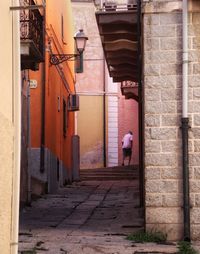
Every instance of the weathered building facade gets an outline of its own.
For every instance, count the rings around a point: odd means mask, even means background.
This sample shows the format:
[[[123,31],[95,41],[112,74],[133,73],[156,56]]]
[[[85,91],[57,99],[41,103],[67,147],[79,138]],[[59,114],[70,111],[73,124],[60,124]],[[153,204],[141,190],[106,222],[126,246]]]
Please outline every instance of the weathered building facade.
[[[144,203],[146,230],[154,229],[167,233],[168,239],[173,240],[189,238],[194,239],[199,239],[199,112],[199,49],[200,33],[199,29],[200,9],[199,1],[175,1],[160,0],[150,1],[146,0],[140,1],[97,1],[99,4],[97,12],[99,29],[111,75],[115,81],[120,78],[118,74],[124,69],[124,81],[128,78],[134,82],[139,82],[139,126],[140,130],[139,137],[140,171],[142,172],[140,180],[144,194],[140,195]],[[189,116],[189,140],[185,140],[182,122],[186,120]],[[126,59],[122,67],[117,64],[116,55],[121,53]],[[188,44],[188,49],[183,42],[183,30],[186,35],[185,27],[189,28],[186,40]],[[188,85],[188,97],[184,91],[187,78],[189,79]],[[136,65],[131,67],[132,71],[128,68],[131,60],[134,64],[134,55],[136,59]],[[183,24],[183,9],[189,16]],[[133,60],[126,55],[126,50],[132,51]],[[189,147],[188,158],[184,158],[188,141]],[[182,114],[188,103],[188,115]],[[189,53],[189,61],[183,57]],[[182,76],[186,71],[188,65],[188,75]],[[188,11],[182,8],[188,4]],[[187,201],[187,195],[191,198]],[[121,4],[125,5],[123,10]],[[189,166],[187,164],[189,158]]]
[[[19,28],[19,16],[17,12],[13,12],[10,8],[11,7],[20,5],[18,1],[7,1],[7,0],[0,3],[1,15],[0,29],[3,36],[0,37],[1,48],[0,51],[3,60],[0,65],[0,85],[1,89],[0,102],[0,141],[1,145],[0,160],[0,194],[1,192],[0,201],[0,248],[1,252],[6,254],[17,253],[18,231],[19,203],[19,189],[20,167],[20,137],[21,127],[20,118],[21,112],[20,98],[21,94],[20,83],[20,51]]]
[[[73,178],[73,161],[78,159],[78,152],[74,155],[73,151],[74,142],[78,145],[74,140],[74,109],[70,105],[72,95],[75,95],[74,82],[75,84],[74,69],[74,61],[59,61],[65,54],[72,55],[75,53],[74,42],[74,28],[72,22],[72,15],[70,2],[62,1],[58,4],[53,1],[47,1],[45,5],[42,5],[42,1],[29,1],[21,0],[21,6],[26,5],[27,9],[21,9],[21,52],[22,86],[22,143],[23,147],[21,169],[21,203],[30,202],[33,195],[38,196],[46,192],[55,192],[57,188],[67,182],[71,182]],[[31,4],[36,9],[28,9]]]
[[[41,1],[36,2],[27,0],[19,0],[20,8],[19,7],[20,18],[20,42],[21,64],[21,136],[21,163],[20,186],[20,200],[21,206],[23,206],[31,201],[31,195],[34,194],[33,185],[34,187],[31,169],[32,168],[31,153],[31,146],[40,139],[40,135],[42,127],[42,121],[36,119],[41,119],[42,105],[43,95],[42,97],[43,77],[44,55],[44,8]],[[33,121],[37,121],[36,128],[32,125]],[[35,6],[34,10],[29,9],[30,5]],[[37,97],[37,101],[34,101],[34,97]],[[33,105],[36,110],[32,110]],[[40,161],[38,157],[36,161]],[[35,118],[36,115],[39,118]],[[36,6],[37,3],[38,9]]]
[[[143,32],[144,50],[143,54],[144,64],[144,93],[145,107],[144,111],[145,125],[145,171],[146,211],[146,223],[147,229],[154,228],[167,232],[169,239],[179,239],[183,237],[184,220],[183,215],[183,196],[182,149],[183,147],[181,137],[182,93],[183,87],[182,66],[183,62],[182,57],[183,50],[182,37],[183,26],[182,21],[182,1],[143,1]],[[199,99],[200,57],[200,29],[200,3],[197,1],[188,1],[189,12],[188,15],[188,35],[189,71],[188,75],[189,81],[188,85],[189,111],[189,149],[190,214],[191,230],[191,239],[199,239],[199,228],[200,224],[199,215],[200,210],[199,205],[199,140],[199,120],[200,116]]]
[[[122,161],[122,147],[121,147],[123,135],[132,129],[134,135],[133,154],[131,163],[137,165],[138,163],[138,110],[137,101],[131,100],[126,100],[120,89],[121,82],[113,82],[108,73],[108,67],[106,63],[100,36],[98,30],[95,14],[96,8],[93,0],[73,0],[72,5],[75,27],[78,29],[81,25],[89,38],[83,60],[83,73],[76,73],[76,90],[80,97],[80,110],[77,114],[76,121],[77,133],[80,137],[80,158],[81,168],[94,168],[106,166],[111,167],[121,165]]]

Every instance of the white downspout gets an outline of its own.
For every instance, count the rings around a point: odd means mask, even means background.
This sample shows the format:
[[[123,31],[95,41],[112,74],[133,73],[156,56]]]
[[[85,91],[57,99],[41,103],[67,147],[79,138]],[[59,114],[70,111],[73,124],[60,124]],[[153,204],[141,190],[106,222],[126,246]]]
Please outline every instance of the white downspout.
[[[187,0],[183,0],[183,11],[182,15],[183,15],[182,21],[183,25],[183,55],[182,76],[183,80],[182,93],[182,117],[188,117],[188,2]]]
[[[100,7],[102,10],[103,4],[103,0],[101,0],[100,3]]]
[[[11,242],[11,254],[18,254],[18,240],[19,218],[19,206],[20,184],[20,164],[21,142],[21,94],[20,61],[20,36],[19,11],[11,11],[12,13],[13,41],[12,40],[13,50],[13,64],[12,68],[13,78],[13,114],[14,136],[14,153],[13,172],[13,176],[12,199],[12,221]],[[12,0],[12,6],[19,6],[19,0]]]

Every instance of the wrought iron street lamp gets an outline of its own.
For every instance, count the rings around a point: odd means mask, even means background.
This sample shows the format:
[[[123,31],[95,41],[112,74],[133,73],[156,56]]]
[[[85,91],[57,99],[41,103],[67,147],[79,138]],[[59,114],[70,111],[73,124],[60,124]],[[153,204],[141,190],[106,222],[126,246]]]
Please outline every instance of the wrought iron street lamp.
[[[78,53],[76,54],[51,54],[50,57],[50,63],[53,65],[57,65],[65,61],[73,60],[77,57],[81,55],[85,49],[86,43],[86,42],[88,39],[88,37],[84,34],[83,29],[81,29],[75,34],[74,38],[75,42],[75,46]]]

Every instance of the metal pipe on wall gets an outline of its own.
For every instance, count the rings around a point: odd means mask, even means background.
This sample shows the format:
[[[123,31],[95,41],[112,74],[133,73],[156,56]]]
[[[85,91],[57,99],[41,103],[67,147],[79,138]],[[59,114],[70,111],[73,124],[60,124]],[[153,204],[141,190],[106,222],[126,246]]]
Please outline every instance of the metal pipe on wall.
[[[13,35],[12,39],[13,55],[13,63],[12,67],[13,79],[13,114],[14,136],[14,158],[12,177],[13,177],[12,196],[12,217],[11,246],[11,254],[18,254],[18,240],[19,218],[19,207],[20,185],[20,164],[21,142],[21,93],[20,60],[20,20],[19,11],[12,11],[12,19]],[[12,0],[12,6],[19,6],[19,0]]]
[[[183,46],[183,53],[182,58],[183,62],[182,67],[182,116],[181,120],[182,124],[181,128],[182,130],[182,154],[183,174],[183,206],[184,212],[183,210],[184,218],[184,240],[186,241],[190,241],[190,211],[189,188],[189,164],[188,141],[188,131],[189,127],[188,108],[188,2],[187,0],[183,0],[182,18],[183,34],[183,40],[182,38]]]
[[[140,207],[144,207],[144,148],[143,150],[144,144],[144,122],[143,118],[144,118],[143,100],[143,96],[142,77],[142,58],[141,39],[141,0],[137,0],[137,24],[138,44],[138,60],[137,58],[138,66],[138,94],[139,98],[138,105],[138,119],[139,139],[139,178],[140,202]]]
[[[107,165],[107,155],[106,138],[106,69],[105,71],[106,66],[105,62],[105,58],[104,57],[103,66],[103,157],[104,167],[108,166]]]
[[[46,72],[45,67],[45,63],[42,63],[42,80],[41,103],[41,135],[41,139],[40,156],[40,172],[43,173],[44,173],[45,169],[45,84],[46,80],[45,73]]]
[[[46,18],[46,8],[44,8],[44,14],[43,19],[44,17],[43,30],[44,37],[43,39],[44,47],[43,51],[44,53],[44,57],[45,59],[43,64],[42,62],[42,79],[41,96],[41,138],[40,157],[40,172],[43,173],[44,173],[45,169],[45,103],[46,97],[45,93],[46,77],[46,59],[45,36]],[[47,6],[46,5],[46,0],[43,0],[43,5]]]
[[[183,7],[182,16],[183,34],[183,53],[182,57],[183,63],[182,67],[183,75],[182,73],[183,77],[182,83],[183,81],[182,98],[182,117],[187,118],[188,116],[188,4],[187,0],[183,0]]]
[[[27,87],[27,129],[28,145],[27,150],[28,148],[28,159],[27,174],[28,172],[27,181],[28,188],[27,199],[27,203],[30,204],[31,202],[31,170],[30,154],[31,144],[31,120],[30,103],[31,98],[30,93],[30,86],[29,69],[27,72],[28,77],[27,78],[28,82]]]

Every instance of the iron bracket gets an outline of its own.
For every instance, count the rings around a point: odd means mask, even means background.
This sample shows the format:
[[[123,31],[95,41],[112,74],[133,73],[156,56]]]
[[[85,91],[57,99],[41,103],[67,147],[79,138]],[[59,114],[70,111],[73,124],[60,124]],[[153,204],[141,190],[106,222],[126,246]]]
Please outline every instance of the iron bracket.
[[[79,56],[81,55],[77,54],[51,54],[50,57],[50,63],[53,65],[57,65],[65,61],[73,61]]]

